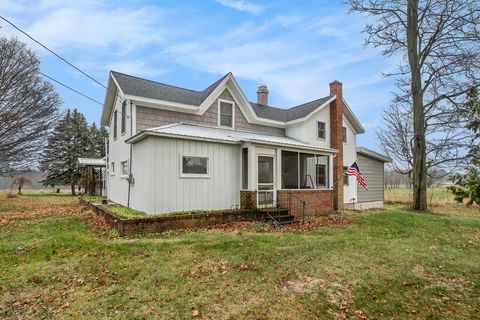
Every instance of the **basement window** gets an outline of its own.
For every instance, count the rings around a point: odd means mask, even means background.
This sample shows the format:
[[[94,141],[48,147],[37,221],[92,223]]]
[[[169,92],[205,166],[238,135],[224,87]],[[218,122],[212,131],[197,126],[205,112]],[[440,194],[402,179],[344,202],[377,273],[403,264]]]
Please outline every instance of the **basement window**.
[[[181,177],[186,178],[208,178],[209,170],[208,166],[209,162],[209,157],[185,156],[181,156]]]
[[[233,128],[234,118],[234,106],[233,102],[223,101],[224,100],[219,100],[219,126]]]

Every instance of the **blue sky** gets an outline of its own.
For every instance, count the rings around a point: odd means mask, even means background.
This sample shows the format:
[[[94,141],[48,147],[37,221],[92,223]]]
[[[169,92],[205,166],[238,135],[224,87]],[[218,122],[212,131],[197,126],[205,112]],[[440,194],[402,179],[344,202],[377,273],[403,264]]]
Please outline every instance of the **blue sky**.
[[[379,119],[382,110],[390,103],[393,80],[382,77],[382,72],[393,71],[397,61],[384,58],[376,48],[363,48],[364,36],[361,32],[366,22],[364,17],[348,13],[348,7],[339,1],[286,1],[230,0],[163,1],[138,1],[0,0],[0,13],[20,27],[100,81],[105,84],[110,69],[170,84],[197,90],[201,90],[228,72],[232,71],[250,101],[256,101],[256,90],[259,83],[267,83],[269,90],[269,104],[280,107],[290,107],[327,95],[329,82],[336,79],[344,82],[344,97],[366,129],[366,133],[358,136],[357,145],[379,150],[374,131],[381,125]],[[29,43],[39,56],[43,72],[102,102],[106,91],[37,45]],[[79,108],[90,122],[99,122],[102,107],[55,84],[63,102],[63,108]],[[16,35],[20,40],[29,41],[1,20],[0,36]]]

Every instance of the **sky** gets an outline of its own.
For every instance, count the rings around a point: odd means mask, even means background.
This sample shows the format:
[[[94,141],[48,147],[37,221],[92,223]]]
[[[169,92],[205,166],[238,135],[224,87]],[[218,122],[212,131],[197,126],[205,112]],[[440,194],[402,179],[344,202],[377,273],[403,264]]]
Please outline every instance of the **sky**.
[[[357,145],[380,151],[375,133],[381,124],[381,112],[390,104],[394,87],[393,79],[383,77],[382,73],[394,71],[397,61],[382,56],[379,49],[364,46],[365,35],[362,30],[367,22],[366,18],[357,14],[349,14],[347,5],[335,0],[310,1],[210,0],[173,1],[13,0],[0,0],[0,13],[35,38],[102,83],[107,84],[109,69],[194,90],[202,90],[227,73],[232,72],[248,99],[255,102],[258,84],[265,83],[269,90],[269,105],[286,108],[329,95],[328,83],[334,80],[343,82],[344,98],[367,131],[357,137]],[[0,20],[0,36],[16,36],[36,52],[41,62],[41,71],[50,76],[103,103],[106,90],[78,72]],[[102,106],[53,83],[63,102],[62,109],[76,108],[85,114],[89,122],[99,122]]]

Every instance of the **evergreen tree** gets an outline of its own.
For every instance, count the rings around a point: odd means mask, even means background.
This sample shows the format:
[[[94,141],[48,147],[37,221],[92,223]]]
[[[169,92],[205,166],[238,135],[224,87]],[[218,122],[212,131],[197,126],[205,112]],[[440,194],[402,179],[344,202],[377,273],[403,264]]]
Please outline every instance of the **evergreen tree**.
[[[52,185],[65,184],[71,186],[72,195],[75,194],[75,186],[78,182],[80,177],[80,171],[78,165],[78,158],[94,156],[96,147],[93,147],[94,143],[91,134],[92,129],[88,127],[87,122],[83,114],[75,110],[68,110],[65,114],[49,137],[47,147],[44,151],[41,164],[43,169],[47,172],[46,179],[43,181],[45,185]]]
[[[469,170],[465,175],[457,174],[452,178],[455,185],[448,188],[454,195],[456,201],[462,203],[466,200],[468,205],[476,204],[480,206],[480,173],[479,169],[480,163],[480,143],[476,143],[469,151],[471,162]],[[469,93],[469,98],[463,110],[467,115],[469,122],[466,127],[474,133],[476,141],[480,141],[480,100],[476,88],[472,88]]]

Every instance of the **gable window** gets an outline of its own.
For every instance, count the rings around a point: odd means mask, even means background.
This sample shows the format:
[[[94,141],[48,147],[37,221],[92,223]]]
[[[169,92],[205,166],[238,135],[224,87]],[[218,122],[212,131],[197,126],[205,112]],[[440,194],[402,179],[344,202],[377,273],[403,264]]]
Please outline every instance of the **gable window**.
[[[349,184],[349,176],[348,176],[344,173],[349,169],[347,168],[349,167],[345,166],[343,168],[343,174],[344,172],[343,178],[344,186],[348,186]]]
[[[343,143],[347,143],[347,129],[346,127],[342,127],[342,139]]]
[[[181,156],[181,177],[188,177],[195,178],[208,177],[209,172],[208,167],[209,158],[207,157],[185,156]]]
[[[116,139],[117,137],[117,111],[116,109],[114,113],[114,117],[113,122],[114,120],[113,127],[113,138]]]
[[[115,163],[113,162],[111,162],[110,167],[110,174],[113,175],[115,174]]]
[[[229,127],[233,128],[233,124],[234,118],[233,120],[234,114],[234,103],[230,102],[219,100],[219,126]]]
[[[123,135],[126,131],[126,100],[124,100],[122,104],[121,125],[121,132]]]
[[[317,122],[318,130],[317,137],[320,139],[325,139],[326,135],[326,130],[325,132],[326,125],[325,127],[325,122],[321,122],[319,121]]]
[[[121,164],[121,175],[124,176],[128,176],[128,161],[122,161]]]

